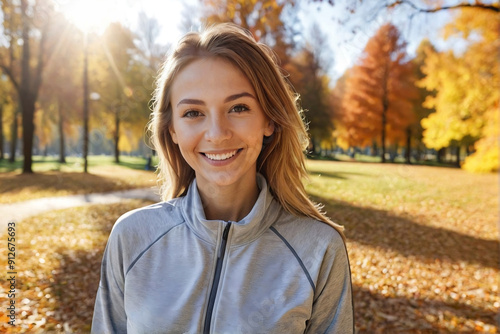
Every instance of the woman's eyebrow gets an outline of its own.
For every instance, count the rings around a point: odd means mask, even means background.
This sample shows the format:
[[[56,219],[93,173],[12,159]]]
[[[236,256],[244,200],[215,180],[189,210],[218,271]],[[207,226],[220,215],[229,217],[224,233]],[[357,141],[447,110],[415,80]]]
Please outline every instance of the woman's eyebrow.
[[[236,100],[242,97],[249,97],[255,99],[256,99],[253,95],[247,92],[243,92],[241,93],[232,95],[227,97],[224,101],[225,103]]]
[[[224,101],[224,103],[230,102],[238,99],[242,97],[248,97],[252,98],[256,100],[256,98],[251,94],[247,92],[242,92],[242,93],[231,95],[227,97]],[[206,105],[204,101],[196,99],[186,98],[187,99],[182,99],[177,105],[177,107],[182,104],[188,104],[205,106]]]
[[[177,107],[182,104],[189,104],[205,106],[205,102],[204,101],[195,99],[191,99],[187,98],[188,99],[182,99],[177,105]]]

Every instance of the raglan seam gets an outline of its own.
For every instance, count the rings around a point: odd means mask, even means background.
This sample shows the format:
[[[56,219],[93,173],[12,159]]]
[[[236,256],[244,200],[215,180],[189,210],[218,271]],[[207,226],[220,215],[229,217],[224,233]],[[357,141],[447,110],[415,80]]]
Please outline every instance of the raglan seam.
[[[113,277],[113,279],[115,283],[115,284],[119,290],[122,295],[124,296],[124,293],[120,287],[120,286],[114,274],[115,273],[111,273]],[[107,288],[106,290],[108,290]]]
[[[178,224],[173,226],[165,232],[163,233],[156,239],[152,242],[140,253],[138,255],[131,263],[127,269],[125,276],[126,276],[135,265],[146,252],[157,242],[172,230],[176,227],[180,226],[180,225],[184,224],[184,221],[182,221],[182,222]]]
[[[286,239],[286,238],[279,233],[273,225],[269,229],[278,236],[292,253],[297,260],[299,264],[304,272],[313,290],[313,293],[315,293],[316,289],[315,285],[308,271],[300,257],[297,253],[293,247]]]

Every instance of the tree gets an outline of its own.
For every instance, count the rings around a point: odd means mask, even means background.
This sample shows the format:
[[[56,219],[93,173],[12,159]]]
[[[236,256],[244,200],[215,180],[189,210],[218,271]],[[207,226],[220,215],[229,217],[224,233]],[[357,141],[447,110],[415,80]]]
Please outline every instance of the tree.
[[[346,83],[346,91],[343,101],[342,125],[348,130],[346,138],[342,138],[352,146],[365,146],[375,142],[382,147],[382,162],[385,162],[386,142],[400,143],[406,135],[406,129],[415,119],[412,108],[413,99],[417,96],[414,84],[412,64],[406,60],[405,43],[402,39],[396,27],[390,24],[384,24],[368,42],[358,65],[354,66]]]
[[[468,41],[468,47],[462,55],[456,55],[452,51],[440,52],[430,52],[428,56],[423,70],[426,76],[420,83],[429,90],[437,90],[436,96],[427,98],[425,105],[436,109],[435,113],[430,114],[427,118],[422,120],[422,125],[425,129],[424,136],[424,141],[428,147],[437,149],[451,145],[457,146],[457,164],[461,163],[458,155],[460,146],[468,147],[476,142],[476,153],[468,159],[467,169],[474,170],[498,170],[498,142],[498,111],[500,96],[500,71],[497,63],[500,58],[500,18],[497,13],[475,9],[463,9],[452,23],[445,28],[446,35],[461,36]],[[481,159],[485,159],[485,165],[481,166]]]
[[[352,69],[347,69],[343,74],[336,82],[334,87],[330,93],[331,102],[334,112],[333,117],[334,131],[333,135],[336,140],[336,144],[340,147],[344,149],[348,149],[350,145],[345,139],[348,138],[348,129],[344,125],[342,121],[345,117],[345,111],[343,107],[343,100],[345,96],[346,92],[347,81],[351,73]]]
[[[23,168],[23,173],[32,173],[32,155],[34,132],[34,124],[35,104],[38,98],[44,67],[49,60],[51,54],[55,47],[48,47],[48,40],[47,36],[51,27],[49,17],[55,15],[51,3],[47,1],[30,2],[26,0],[21,0],[17,3],[2,0],[2,10],[4,14],[4,32],[7,36],[7,47],[2,47],[0,59],[0,67],[9,78],[18,93],[22,116],[23,142],[23,153],[24,157]],[[18,44],[18,40],[23,41]]]
[[[326,56],[330,55],[326,37],[317,25],[313,25],[308,42],[292,59],[290,63],[285,67],[286,71],[290,73],[290,81],[299,94],[300,98],[300,104],[305,112],[305,118],[308,125],[310,135],[311,149],[312,153],[316,154],[322,143],[326,142],[331,143],[332,139],[333,125],[333,112],[330,98],[329,85],[330,78],[326,75],[331,60]]]
[[[411,146],[417,150],[417,157],[419,158],[422,151],[424,151],[426,147],[423,141],[423,129],[421,124],[421,120],[429,116],[432,112],[436,111],[432,108],[427,108],[424,103],[428,96],[435,96],[436,91],[429,91],[423,87],[418,87],[417,92],[417,97],[413,106],[415,116],[417,120],[408,127],[409,135],[407,138],[413,142],[412,144],[406,146]],[[425,64],[426,58],[426,54],[436,52],[434,47],[428,39],[423,39],[416,51],[416,56],[412,61],[417,82],[423,79],[425,75],[422,71],[422,69]],[[410,150],[407,150],[407,154],[410,154]],[[409,161],[409,155],[406,160]]]
[[[108,128],[112,130],[110,134],[114,144],[115,162],[119,164],[120,142],[126,143],[121,137],[123,126],[129,126],[129,129],[136,128],[131,126],[137,122],[137,112],[143,116],[149,114],[144,112],[147,108],[147,104],[141,105],[136,103],[136,96],[143,83],[142,76],[135,72],[139,71],[144,75],[148,75],[143,70],[147,66],[138,62],[139,53],[134,42],[133,33],[119,23],[111,23],[102,36],[100,47],[97,52],[95,63],[92,67],[94,71],[91,77],[94,78],[94,85],[100,96],[99,104],[101,108],[95,110],[99,112],[99,124],[106,123]],[[141,131],[145,128],[143,124]],[[142,138],[140,134],[136,137]]]
[[[13,110],[15,110],[15,104],[12,98],[12,86],[8,80],[4,75],[0,75],[0,160],[3,160],[5,157],[5,147],[4,149],[5,140],[4,139],[8,133],[6,133],[4,124],[8,118],[8,114],[14,114]]]
[[[65,143],[67,137],[75,137],[77,133],[75,124],[78,117],[78,111],[82,103],[81,98],[81,62],[82,46],[81,33],[74,27],[61,17],[59,19],[58,25],[64,33],[60,38],[58,46],[59,48],[54,54],[51,62],[47,67],[45,71],[45,76],[51,78],[42,83],[40,98],[38,103],[39,107],[36,125],[36,132],[41,144],[50,145],[55,138],[58,138],[59,154],[59,162],[65,163]]]
[[[139,53],[144,63],[151,72],[151,78],[157,72],[166,53],[169,46],[162,45],[158,43],[159,34],[161,30],[161,26],[156,18],[147,16],[143,11],[139,15],[139,23],[137,31],[134,32],[135,39],[134,40]],[[153,82],[149,80],[146,84],[152,84],[149,88],[153,88]]]
[[[408,6],[414,10],[418,12],[425,13],[434,13],[440,11],[454,9],[472,8],[480,10],[495,12],[500,12],[500,7],[498,2],[488,3],[484,1],[475,0],[474,3],[461,2],[449,5],[444,5],[439,2],[426,7],[418,6],[412,2],[408,0],[391,0],[386,5],[387,8],[392,8],[404,5]]]
[[[447,2],[446,6],[442,1],[424,1],[424,3],[420,2],[417,6],[414,1],[408,0],[383,0],[385,1],[378,2],[372,7],[372,11],[380,11],[384,9],[393,9],[399,7],[408,7],[415,13],[433,13],[441,11],[457,9],[470,8],[498,13],[500,10],[500,6],[498,1],[492,1],[494,2],[476,0],[472,3],[467,2],[460,0],[454,1],[453,3]],[[354,12],[361,6],[367,6],[367,0],[356,0],[349,3],[348,11]],[[332,6],[336,5],[334,0],[313,0],[313,2],[327,2]]]
[[[135,96],[134,100],[137,108],[145,110],[142,115],[147,115],[142,119],[148,119],[150,109],[151,93],[154,88],[154,78],[160,67],[161,63],[167,52],[168,46],[159,44],[158,40],[161,27],[159,23],[155,18],[149,17],[144,13],[139,13],[139,25],[137,31],[135,31],[135,42],[140,55],[140,62],[135,64],[136,68],[133,72],[141,76],[133,81],[136,83],[136,88],[134,88]],[[193,20],[189,12],[195,9],[186,5],[185,4],[182,27],[186,33],[191,27]],[[151,155],[156,155],[149,137],[149,132],[145,132],[145,141],[151,149]],[[142,120],[133,124],[142,124]],[[147,165],[148,171],[153,166]],[[151,159],[148,159],[148,164],[151,164]],[[146,66],[140,66],[141,63]]]
[[[296,22],[295,0],[263,0],[259,1],[253,0],[200,0],[204,6],[205,10],[202,21],[209,24],[213,23],[228,22],[232,22],[237,24],[250,31],[257,40],[261,40],[272,48],[284,66],[288,61],[290,52],[293,47],[293,37],[296,33],[293,23]]]

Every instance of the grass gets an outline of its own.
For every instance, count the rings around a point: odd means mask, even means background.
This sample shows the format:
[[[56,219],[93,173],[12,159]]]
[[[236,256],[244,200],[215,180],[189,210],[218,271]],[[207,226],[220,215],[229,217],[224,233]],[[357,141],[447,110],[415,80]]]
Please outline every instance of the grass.
[[[10,203],[45,197],[104,192],[156,186],[156,175],[151,171],[144,171],[145,159],[134,157],[121,157],[121,164],[114,164],[113,157],[105,156],[90,156],[88,174],[81,173],[83,168],[79,159],[68,158],[68,164],[59,164],[56,159],[36,157],[33,167],[35,174],[21,174],[20,168],[0,173],[0,203]],[[0,165],[0,170],[4,166],[9,164],[3,161]]]
[[[347,154],[338,153],[333,156],[321,156],[317,155],[313,156],[310,156],[310,159],[315,160],[338,161],[351,162],[374,163],[381,163],[381,156],[373,156],[359,153],[355,153],[354,158]],[[455,163],[447,161],[439,162],[435,160],[424,160],[418,161],[411,157],[411,164],[414,165],[431,166],[438,167],[455,168]],[[387,159],[387,164],[406,164],[406,159],[402,156],[399,155],[394,159],[394,163]]]
[[[78,157],[66,157],[66,163],[60,163],[58,157],[54,156],[33,156],[32,170],[36,173],[52,171],[69,172],[83,172],[83,159]],[[138,170],[145,170],[146,159],[142,157],[124,156],[120,156],[120,163],[116,164],[118,165]],[[0,160],[0,173],[11,172],[21,173],[23,164],[23,160],[19,158],[13,163],[11,163],[7,160]],[[99,156],[88,156],[88,164],[89,168],[100,166],[111,165],[115,164],[113,156],[108,156],[103,155]]]
[[[474,175],[455,168],[436,168],[424,166],[388,165],[369,163],[360,163],[308,161],[310,180],[306,187],[308,191],[317,202],[321,202],[331,218],[345,227],[351,264],[356,310],[357,328],[360,333],[444,333],[467,332],[495,333],[499,332],[497,313],[500,306],[499,286],[498,195],[498,176],[494,174],[484,175]]]
[[[345,226],[351,265],[355,303],[356,326],[359,333],[448,333],[465,332],[498,333],[497,312],[500,307],[499,285],[498,198],[498,175],[471,175],[458,169],[371,163],[308,161],[310,180],[306,182],[306,189],[316,201],[323,203],[330,217],[335,221]],[[18,223],[18,232],[19,294],[17,298],[19,304],[18,325],[12,332],[89,332],[102,252],[110,229],[118,216],[131,209],[148,203],[140,201],[132,201],[114,205],[105,205],[50,212]],[[8,300],[5,296],[7,281],[1,276],[0,306],[1,327],[6,323],[4,314]]]

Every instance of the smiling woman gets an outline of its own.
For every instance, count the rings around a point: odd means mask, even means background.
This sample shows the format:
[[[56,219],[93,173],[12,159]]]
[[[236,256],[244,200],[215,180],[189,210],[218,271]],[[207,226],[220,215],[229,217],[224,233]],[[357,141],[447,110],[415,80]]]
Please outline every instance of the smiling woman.
[[[163,67],[158,80],[151,126],[153,140],[159,156],[159,177],[164,185],[163,196],[166,201],[127,213],[119,219],[112,231],[103,257],[100,286],[97,294],[92,327],[95,333],[354,333],[352,297],[349,264],[341,227],[328,219],[308,198],[301,180],[306,175],[303,150],[307,144],[307,135],[292,89],[286,82],[269,48],[255,41],[249,32],[231,24],[221,24],[210,27],[201,33],[189,33],[180,40]]]

